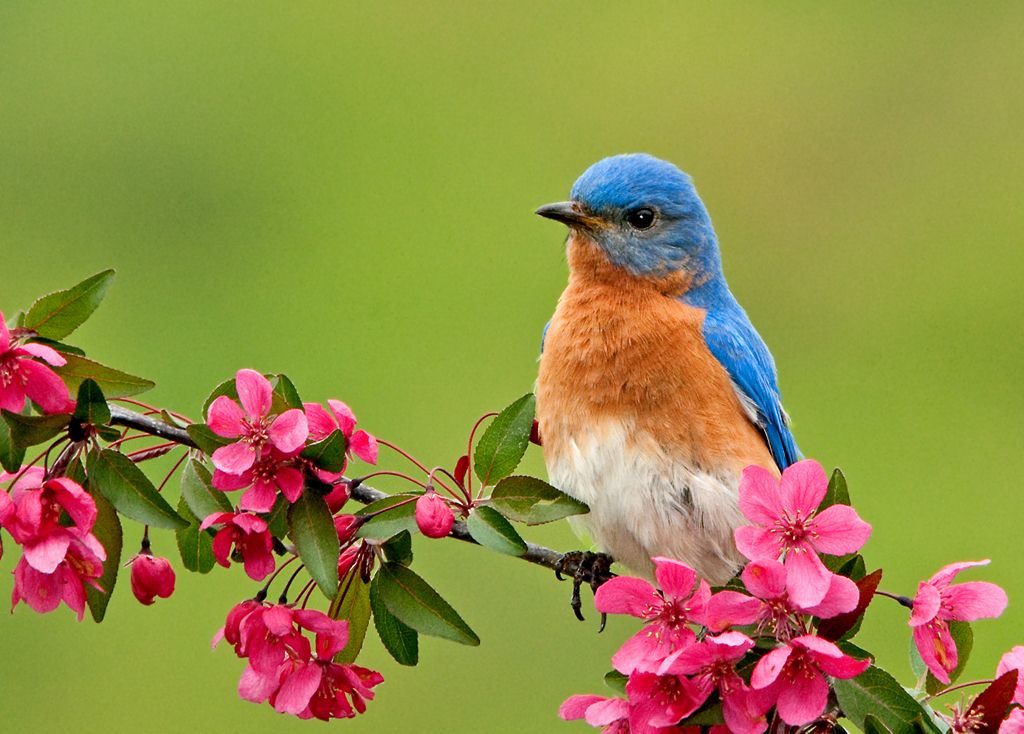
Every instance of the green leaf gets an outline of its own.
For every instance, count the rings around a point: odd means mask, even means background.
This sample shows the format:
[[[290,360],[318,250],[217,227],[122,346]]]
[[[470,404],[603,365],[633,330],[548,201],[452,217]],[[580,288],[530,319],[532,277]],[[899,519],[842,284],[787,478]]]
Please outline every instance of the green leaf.
[[[527,394],[504,409],[490,424],[477,444],[474,456],[474,465],[476,474],[484,485],[494,484],[514,471],[525,453],[528,444],[535,411],[535,398],[533,394]]]
[[[25,327],[34,331],[44,338],[59,340],[68,335],[86,321],[101,303],[114,276],[114,270],[105,270],[81,282],[69,289],[51,293],[37,300],[30,308],[25,319]]]
[[[403,530],[390,538],[387,542],[383,543],[381,547],[387,560],[398,563],[405,566],[409,566],[413,562],[412,536],[410,530]]]
[[[127,397],[142,393],[155,387],[155,382],[104,365],[84,357],[65,352],[61,354],[66,360],[66,365],[52,368],[63,380],[71,392],[77,390],[86,379],[92,379],[108,398]]]
[[[288,514],[291,504],[283,495],[279,495],[266,519],[270,533],[275,537],[280,538],[284,538],[288,532]]]
[[[327,597],[333,599],[338,591],[338,562],[340,554],[340,544],[331,513],[323,496],[306,488],[288,512],[290,535],[296,546],[298,553],[307,570]]]
[[[871,715],[894,734],[915,734],[920,731],[935,733],[940,732],[920,704],[889,674],[880,668],[871,665],[865,672],[853,679],[834,679],[833,687],[845,716],[864,731],[866,716]]]
[[[686,718],[680,723],[680,726],[714,726],[724,724],[725,722],[721,703],[716,703],[705,707]]]
[[[212,549],[212,538],[209,533],[199,528],[201,521],[191,510],[183,496],[178,502],[178,513],[189,522],[188,526],[176,531],[177,544],[184,567],[191,572],[209,573],[215,564],[215,559]]]
[[[187,504],[194,516],[202,520],[213,514],[223,512],[232,512],[233,508],[230,500],[224,492],[216,489],[212,486],[212,478],[209,469],[196,459],[190,459],[183,468],[181,479],[181,497]]]
[[[948,623],[950,633],[956,646],[958,654],[958,663],[956,667],[950,674],[950,684],[945,684],[938,680],[931,672],[927,672],[925,688],[928,694],[934,695],[955,683],[962,674],[971,654],[974,640],[971,625],[967,622],[952,621]],[[922,660],[915,644],[911,638],[910,649],[911,666],[916,676],[921,677],[927,671],[927,667]]]
[[[10,426],[6,420],[0,420],[0,464],[6,472],[15,473],[20,470],[25,455],[26,447],[15,445]]]
[[[819,507],[819,512],[830,506],[838,504],[843,505],[850,505],[850,497],[846,480],[844,475],[840,469],[836,467],[829,481],[827,491],[825,497]]]
[[[418,633],[395,617],[388,609],[382,600],[379,588],[379,574],[373,578],[370,588],[370,602],[375,628],[385,648],[400,665],[415,666],[418,662]]]
[[[341,664],[354,662],[362,647],[371,617],[370,585],[362,580],[359,569],[354,567],[346,575],[330,605],[328,615],[333,619],[346,619],[349,624],[349,640],[345,648],[335,655],[334,661]]]
[[[858,552],[841,556],[835,556],[822,554],[821,558],[825,566],[834,573],[847,577],[856,582],[861,580],[866,574],[866,566],[863,558]]]
[[[381,540],[385,540],[406,529],[411,532],[416,530],[415,513],[415,503],[409,500],[416,495],[406,494],[392,495],[367,505],[355,514],[361,516],[381,512],[361,526],[357,532],[357,537]]]
[[[425,581],[411,570],[397,563],[384,563],[376,576],[382,602],[390,612],[402,622],[420,633],[448,639],[463,644],[475,646],[479,645],[480,639],[453,608]]]
[[[202,415],[204,418],[208,416],[210,406],[219,396],[226,396],[238,402],[238,396],[235,383],[235,378],[233,377],[218,384],[208,396],[204,402],[202,410]]]
[[[111,418],[110,410],[103,393],[98,384],[93,379],[85,379],[78,388],[76,405],[73,415],[74,419],[82,423],[86,423],[96,426],[101,426],[110,422]]]
[[[345,468],[346,460],[347,440],[341,430],[335,430],[323,440],[309,445],[301,452],[301,456],[309,460],[317,467],[328,472],[340,472]]]
[[[620,694],[625,695],[626,691],[626,685],[630,677],[613,669],[607,672],[604,676],[604,683],[610,688]]]
[[[520,556],[527,551],[527,545],[509,522],[495,509],[485,506],[480,506],[473,509],[467,521],[467,526],[471,536],[481,545],[498,552],[514,556]]]
[[[280,413],[290,409],[303,409],[303,403],[293,383],[284,373],[280,374],[271,374],[265,375],[272,386],[273,392],[272,412],[276,413]]]
[[[86,601],[93,619],[99,624],[105,616],[110,597],[115,587],[121,560],[123,537],[121,522],[113,506],[102,495],[92,492],[97,508],[97,518],[92,531],[106,551],[106,558],[103,564],[103,572],[97,583],[104,591],[95,588],[88,584],[85,585]]]
[[[66,430],[70,422],[70,416],[65,414],[59,414],[39,416],[30,416],[3,410],[2,417],[9,427],[10,440],[15,447],[24,448],[45,442]]]
[[[568,496],[549,484],[537,478],[525,476],[510,476],[500,481],[491,494],[491,505],[507,518],[530,525],[535,525],[555,521],[569,516],[588,513],[589,509],[585,504]]]
[[[157,491],[146,475],[127,457],[115,450],[103,449],[97,452],[91,452],[88,457],[87,470],[90,485],[105,496],[120,513],[139,522],[155,527],[176,530],[187,526],[188,522],[180,516],[175,511]]]
[[[206,424],[199,423],[187,425],[186,432],[193,441],[204,454],[211,455],[219,448],[232,443],[232,439],[221,437],[214,433]]]
[[[879,722],[877,718],[870,714],[865,715],[864,728],[864,734],[892,734],[888,728]]]

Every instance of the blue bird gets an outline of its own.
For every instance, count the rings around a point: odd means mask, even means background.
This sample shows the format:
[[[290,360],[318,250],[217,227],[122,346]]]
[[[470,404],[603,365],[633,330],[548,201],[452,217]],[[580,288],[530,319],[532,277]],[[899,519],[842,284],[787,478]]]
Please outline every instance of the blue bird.
[[[578,520],[600,549],[634,571],[652,577],[654,556],[667,556],[688,563],[713,584],[725,583],[743,563],[733,541],[733,530],[745,522],[738,508],[738,486],[744,466],[759,465],[777,473],[800,458],[780,396],[773,357],[725,282],[717,239],[708,213],[689,177],[672,164],[643,153],[609,157],[591,166],[572,186],[571,200],[539,207],[537,214],[568,225],[569,281],[544,335],[537,385],[537,415],[549,477],[555,486],[589,505],[591,512]]]

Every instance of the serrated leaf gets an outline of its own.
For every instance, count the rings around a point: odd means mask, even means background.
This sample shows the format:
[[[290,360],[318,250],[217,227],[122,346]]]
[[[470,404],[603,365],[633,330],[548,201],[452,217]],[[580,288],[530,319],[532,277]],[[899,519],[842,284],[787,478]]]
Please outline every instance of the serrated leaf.
[[[418,632],[473,646],[479,645],[480,639],[453,608],[424,580],[411,570],[399,564],[389,562],[382,565],[377,575],[381,599],[389,611],[402,622]]]
[[[94,621],[98,623],[104,619],[111,595],[115,587],[121,560],[123,540],[123,533],[120,520],[113,506],[102,495],[92,492],[97,510],[97,518],[92,531],[106,551],[106,558],[103,564],[103,572],[98,581],[102,591],[87,584],[85,585],[86,601]]]
[[[387,542],[383,543],[381,547],[387,560],[398,563],[405,566],[409,566],[413,561],[412,538],[411,532],[407,530],[403,530],[390,538]]]
[[[178,502],[178,513],[188,521],[189,525],[176,531],[176,538],[179,551],[184,567],[191,572],[209,573],[215,564],[215,559],[212,549],[212,538],[208,532],[198,529],[201,521],[192,511],[183,496]]]
[[[532,393],[524,396],[507,407],[491,422],[478,442],[474,454],[474,469],[481,482],[485,485],[494,484],[514,471],[525,453],[528,444],[535,411],[535,398]]]
[[[607,686],[618,693],[624,695],[626,694],[626,688],[629,678],[627,675],[621,673],[614,669],[607,672],[604,676],[604,681]]]
[[[319,468],[328,472],[339,472],[344,469],[346,462],[347,439],[340,430],[335,430],[324,439],[309,445],[301,452],[301,456],[310,461]]]
[[[852,679],[834,679],[833,687],[845,716],[863,730],[867,715],[873,716],[894,734],[915,734],[921,730],[936,734],[940,732],[920,704],[889,674],[876,666],[871,666],[862,674]]]
[[[497,552],[514,556],[520,556],[527,551],[527,545],[509,522],[496,510],[487,506],[480,506],[473,509],[468,518],[467,525],[470,534],[479,544]]]
[[[111,418],[110,410],[105,397],[98,384],[93,379],[85,379],[78,388],[76,404],[73,417],[77,421],[95,426],[102,426],[110,422]]]
[[[97,383],[107,398],[128,397],[140,394],[155,387],[155,382],[107,366],[85,357],[65,352],[61,354],[66,360],[66,364],[52,369],[60,376],[71,391],[76,391],[84,380],[90,379]]]
[[[499,482],[491,494],[491,505],[509,519],[531,525],[535,525],[555,521],[569,516],[588,513],[589,509],[585,504],[568,496],[549,484],[537,478],[525,476],[509,476]]]
[[[299,556],[309,573],[326,596],[332,600],[338,591],[338,562],[340,554],[340,544],[327,503],[322,495],[307,488],[291,507],[288,514],[290,536],[294,542]]]
[[[103,449],[89,454],[87,465],[87,475],[92,488],[105,496],[120,513],[137,521],[155,527],[175,530],[187,526],[188,522],[180,516],[175,511],[157,491],[146,475],[127,457],[115,450]]]
[[[218,448],[228,445],[233,440],[216,435],[206,424],[198,423],[187,425],[186,430],[189,436],[202,452],[207,455],[212,455]]]
[[[233,508],[230,500],[225,493],[213,487],[211,474],[207,467],[195,459],[189,459],[182,470],[181,481],[181,497],[187,504],[191,512],[201,521],[213,514],[223,512],[232,512]]]
[[[284,373],[265,375],[271,384],[273,393],[272,413],[281,413],[290,409],[303,409],[303,403],[293,383]]]
[[[0,464],[6,472],[15,473],[20,470],[25,454],[26,449],[14,443],[10,425],[4,420],[0,420]]]
[[[838,640],[857,627],[873,597],[882,577],[882,569],[878,569],[857,582],[857,586],[859,594],[858,602],[855,608],[849,612],[821,621],[818,626],[818,635],[830,641]]]
[[[71,288],[51,293],[37,300],[30,308],[26,315],[24,325],[45,338],[57,340],[64,338],[86,321],[101,303],[114,276],[114,271],[108,269],[86,279]]]
[[[416,495],[404,494],[392,495],[367,505],[355,514],[359,516],[364,516],[379,513],[360,527],[356,533],[357,537],[381,540],[385,540],[405,530],[412,532],[416,529],[415,514],[415,503],[409,500]]]
[[[370,602],[375,628],[382,643],[391,656],[401,665],[414,666],[418,663],[418,633],[413,629],[402,622],[391,613],[381,599],[378,583],[378,579],[376,575],[370,585]]]
[[[839,468],[835,468],[830,478],[827,491],[825,496],[819,507],[819,512],[830,506],[838,504],[843,505],[850,505],[851,501],[845,476]]]
[[[940,681],[928,670],[925,682],[925,690],[931,695],[935,695],[956,682],[962,674],[966,666],[973,648],[973,631],[971,625],[967,622],[952,621],[947,624],[950,634],[956,646],[958,655],[958,663],[955,669],[949,673],[950,677],[950,684],[945,684]],[[927,669],[914,642],[911,637],[911,666],[919,678]]]
[[[39,416],[30,416],[3,410],[2,416],[9,429],[10,440],[14,447],[25,448],[45,442],[66,430],[70,422],[70,416],[66,414],[59,414]]]
[[[342,664],[354,662],[362,647],[369,624],[371,614],[370,601],[370,585],[362,580],[359,569],[354,567],[345,576],[339,586],[339,590],[332,601],[328,611],[330,617],[337,620],[346,619],[349,624],[349,640],[345,648],[335,655],[334,661]]]
[[[266,519],[270,533],[275,537],[280,538],[284,538],[288,532],[288,514],[291,504],[284,496],[279,494],[275,501],[275,503]]]

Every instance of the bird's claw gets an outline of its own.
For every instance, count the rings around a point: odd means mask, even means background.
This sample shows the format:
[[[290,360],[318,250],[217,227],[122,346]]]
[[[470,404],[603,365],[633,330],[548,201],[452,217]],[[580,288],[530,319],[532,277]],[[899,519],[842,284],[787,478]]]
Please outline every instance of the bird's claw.
[[[570,600],[570,605],[576,618],[581,621],[586,621],[581,611],[582,605],[580,589],[584,583],[588,583],[594,592],[607,581],[616,575],[610,571],[613,560],[608,554],[585,551],[572,551],[562,555],[556,564],[555,569],[556,578],[563,580],[563,573],[572,575],[573,588]],[[599,632],[605,628],[606,614],[602,612]]]

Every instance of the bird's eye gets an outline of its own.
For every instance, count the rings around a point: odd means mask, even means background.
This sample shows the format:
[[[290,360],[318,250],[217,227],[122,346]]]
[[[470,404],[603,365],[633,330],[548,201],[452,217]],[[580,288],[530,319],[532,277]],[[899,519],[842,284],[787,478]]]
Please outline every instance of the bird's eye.
[[[655,213],[652,209],[644,207],[630,211],[626,216],[626,221],[634,228],[640,230],[646,230],[652,226],[656,217]]]

